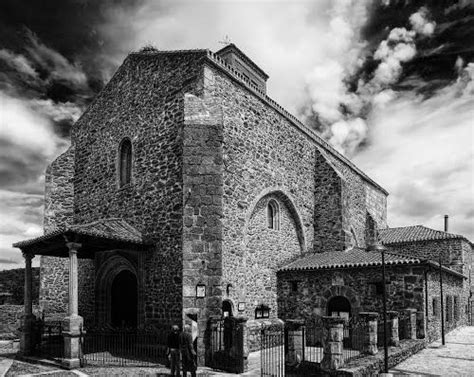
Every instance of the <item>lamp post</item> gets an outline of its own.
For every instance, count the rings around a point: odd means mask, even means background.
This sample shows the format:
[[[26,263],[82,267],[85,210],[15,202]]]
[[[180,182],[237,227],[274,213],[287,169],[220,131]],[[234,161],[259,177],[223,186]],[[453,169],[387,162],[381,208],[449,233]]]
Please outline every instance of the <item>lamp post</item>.
[[[385,251],[388,249],[376,239],[375,243],[369,246],[369,251],[381,252],[382,262],[382,276],[383,298],[383,319],[384,327],[383,325],[384,343],[384,373],[388,373],[388,355],[387,322],[387,310],[386,287],[386,276],[385,255]]]
[[[440,284],[440,301],[441,321],[441,338],[442,344],[444,347],[445,343],[445,338],[444,317],[444,305],[443,292],[442,263],[442,256],[440,252],[439,259],[439,270],[440,280],[439,278]]]

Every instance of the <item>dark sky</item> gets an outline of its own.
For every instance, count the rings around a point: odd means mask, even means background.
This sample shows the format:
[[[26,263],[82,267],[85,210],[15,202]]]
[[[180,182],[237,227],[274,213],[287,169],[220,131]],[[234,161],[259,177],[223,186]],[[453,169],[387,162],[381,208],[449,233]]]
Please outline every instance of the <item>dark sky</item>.
[[[427,185],[443,187],[439,171],[429,172],[430,160],[412,172],[411,186],[400,186],[396,180],[378,173],[378,167],[371,167],[371,150],[385,143],[385,139],[377,139],[377,131],[389,118],[380,118],[376,108],[382,98],[392,104],[386,113],[393,112],[392,118],[407,118],[417,127],[409,130],[417,132],[432,123],[427,116],[449,100],[453,103],[451,113],[438,117],[448,124],[459,123],[460,108],[466,109],[465,102],[459,104],[455,98],[471,99],[474,52],[474,0],[444,1],[395,1],[339,2],[328,0],[301,2],[259,2],[108,0],[4,0],[0,2],[0,99],[2,108],[0,138],[0,199],[2,203],[0,259],[16,262],[18,258],[9,246],[14,241],[38,234],[41,228],[44,171],[47,165],[68,146],[70,128],[129,52],[151,43],[161,49],[221,47],[219,42],[226,34],[270,74],[269,95],[319,130],[336,147],[366,163],[361,167],[376,175],[391,192],[392,211],[398,221],[436,222],[439,192],[426,199]],[[474,214],[471,203],[457,204],[454,196],[448,199],[461,224],[459,231],[471,231]],[[455,171],[463,172],[462,194],[455,194],[457,198],[468,197],[473,189],[466,172],[471,166],[461,166],[466,157],[451,162],[452,153],[444,158]],[[414,14],[422,25],[435,27],[429,32],[415,31]],[[424,168],[431,178],[419,183],[413,182]],[[414,194],[410,200],[401,193],[419,187],[419,196]],[[348,59],[355,47],[358,61]],[[386,56],[379,52],[385,42]],[[389,145],[386,150],[397,150],[397,146]],[[397,29],[399,33],[396,39],[390,37]],[[446,186],[447,193],[457,191]],[[460,122],[466,124],[466,115]],[[420,127],[416,119],[423,120]],[[417,108],[424,113],[416,114]]]

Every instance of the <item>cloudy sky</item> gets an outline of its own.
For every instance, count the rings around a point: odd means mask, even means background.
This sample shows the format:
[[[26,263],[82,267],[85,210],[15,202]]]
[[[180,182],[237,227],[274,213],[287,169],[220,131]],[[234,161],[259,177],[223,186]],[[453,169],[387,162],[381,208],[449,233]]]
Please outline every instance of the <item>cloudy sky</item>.
[[[48,163],[67,148],[70,127],[129,53],[148,44],[161,49],[209,48],[214,51],[222,47],[221,41],[227,36],[269,74],[268,94],[306,123],[317,129],[325,139],[356,162],[366,172],[389,191],[389,223],[391,227],[420,224],[442,230],[443,214],[451,215],[450,231],[463,234],[474,241],[473,117],[474,112],[474,1],[372,0],[265,1],[51,0],[2,0],[0,8],[0,269],[21,267],[22,263],[20,252],[10,247],[12,242],[40,235],[42,231],[44,171]]]

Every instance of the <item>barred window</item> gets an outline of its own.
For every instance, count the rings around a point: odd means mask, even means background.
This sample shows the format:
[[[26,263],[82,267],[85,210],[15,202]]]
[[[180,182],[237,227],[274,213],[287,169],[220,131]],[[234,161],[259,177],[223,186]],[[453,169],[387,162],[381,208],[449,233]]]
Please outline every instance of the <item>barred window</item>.
[[[267,208],[267,214],[268,228],[270,229],[279,230],[280,226],[279,217],[279,206],[277,202],[275,200],[271,199],[268,203]]]
[[[132,145],[130,140],[127,138],[121,142],[119,150],[118,172],[119,176],[119,186],[122,187],[130,183],[131,179],[132,159]]]

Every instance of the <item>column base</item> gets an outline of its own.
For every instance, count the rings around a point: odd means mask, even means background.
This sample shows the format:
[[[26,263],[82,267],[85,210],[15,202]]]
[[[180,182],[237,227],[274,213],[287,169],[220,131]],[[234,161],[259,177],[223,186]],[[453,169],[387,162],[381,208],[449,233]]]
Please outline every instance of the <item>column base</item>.
[[[22,356],[30,356],[33,352],[35,346],[34,341],[34,329],[33,329],[36,318],[32,313],[31,315],[27,315],[23,316],[22,321],[22,326],[20,340],[20,347],[19,354]]]
[[[78,358],[74,359],[62,359],[61,365],[65,368],[70,370],[80,368],[80,359]]]
[[[64,359],[65,367],[67,367],[66,364],[71,365],[71,368],[76,368],[79,364],[80,349],[81,345],[80,342],[81,330],[83,322],[82,316],[74,315],[73,316],[69,316],[63,319],[62,326],[63,324],[64,350]]]

